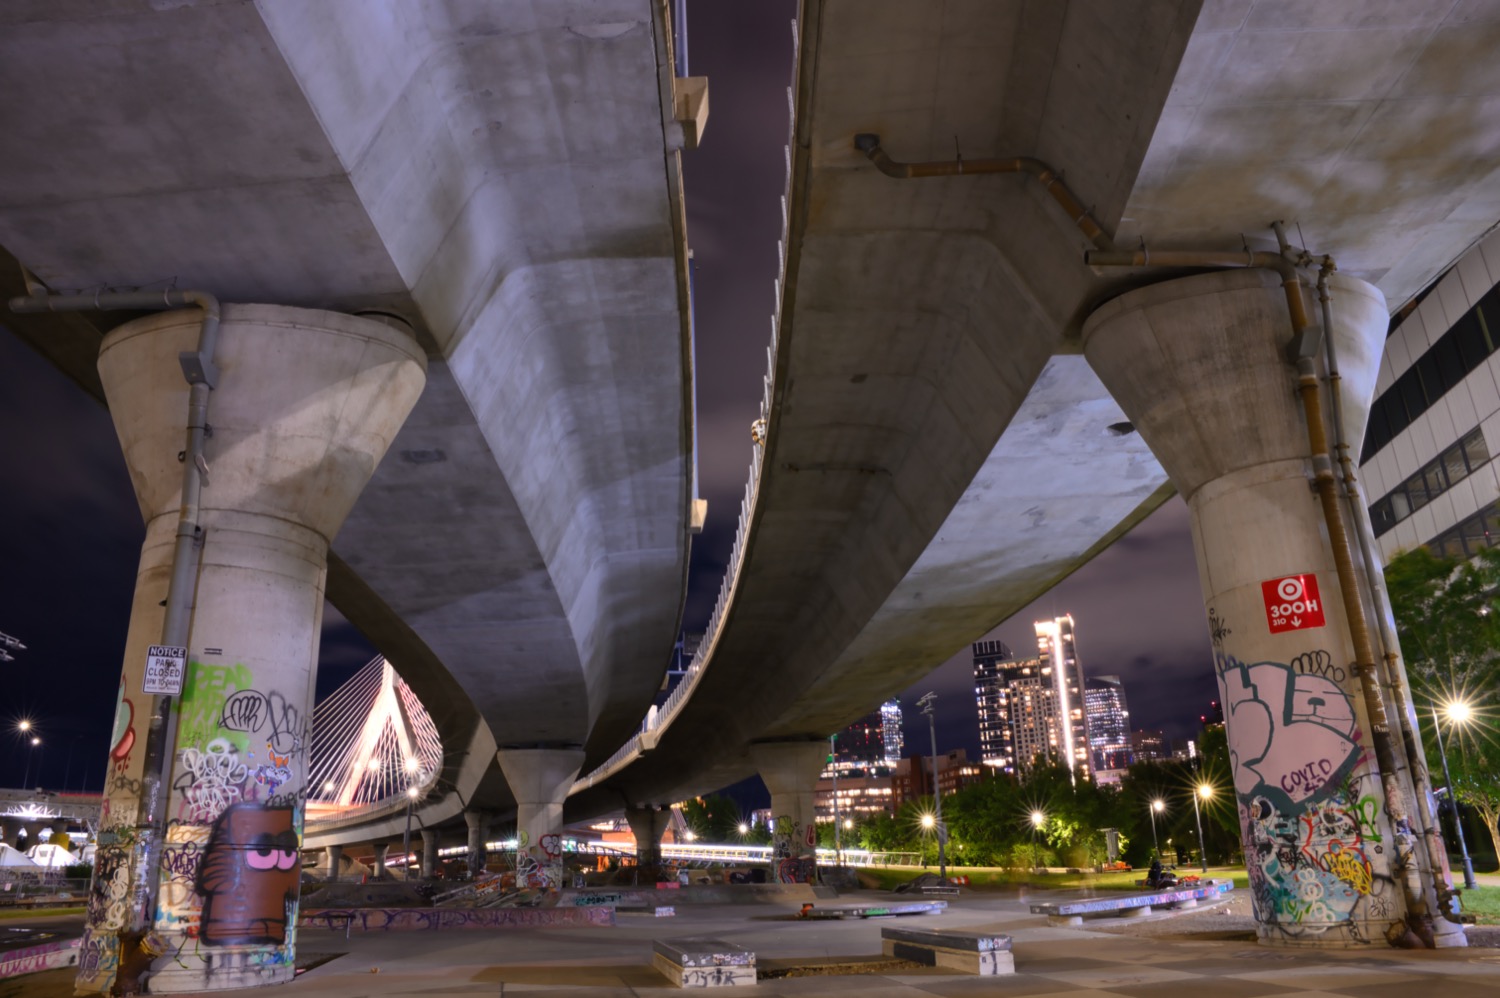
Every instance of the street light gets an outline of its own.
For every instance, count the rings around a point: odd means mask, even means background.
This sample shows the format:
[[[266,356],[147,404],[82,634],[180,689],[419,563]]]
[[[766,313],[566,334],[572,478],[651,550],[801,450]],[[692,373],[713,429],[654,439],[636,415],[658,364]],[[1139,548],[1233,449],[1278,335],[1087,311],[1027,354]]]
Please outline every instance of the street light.
[[[1470,857],[1467,850],[1462,824],[1462,817],[1454,790],[1441,731],[1441,720],[1436,702],[1431,704],[1436,740],[1439,750],[1448,797],[1453,806],[1455,826],[1463,864],[1465,889],[1472,890],[1477,887]],[[1448,702],[1443,709],[1452,724],[1465,724],[1473,715],[1472,707],[1464,700]]]
[[[1158,841],[1156,821],[1156,815],[1164,810],[1165,806],[1164,801],[1158,798],[1151,801],[1149,811],[1153,836],[1153,847],[1155,856],[1159,859],[1161,854]]]
[[[1046,820],[1045,814],[1040,810],[1032,810],[1030,817],[1033,834],[1033,868],[1034,872],[1039,866],[1038,845],[1038,835]]]
[[[409,881],[411,865],[411,831],[412,811],[414,803],[420,794],[419,787],[413,784],[407,787],[405,792],[407,797],[406,818],[403,840],[403,847],[405,875],[405,879]]]
[[[1201,811],[1199,805],[1199,797],[1206,803],[1214,796],[1214,788],[1209,784],[1205,782],[1199,784],[1193,797],[1196,824],[1200,850],[1200,862],[1202,872],[1207,873],[1206,850],[1201,819]]]
[[[34,751],[28,751],[25,775],[23,782],[23,789],[30,789],[30,771],[34,755]],[[32,750],[41,745],[41,739],[37,736],[32,736],[28,742]],[[30,730],[30,722],[21,722],[27,726],[21,730]]]
[[[945,849],[947,834],[942,822],[942,812],[941,795],[938,778],[934,707],[936,696],[934,692],[929,692],[917,701],[929,721],[932,758],[932,787],[935,804],[934,825],[938,842],[938,854],[940,869],[940,884],[946,884],[946,856]]]

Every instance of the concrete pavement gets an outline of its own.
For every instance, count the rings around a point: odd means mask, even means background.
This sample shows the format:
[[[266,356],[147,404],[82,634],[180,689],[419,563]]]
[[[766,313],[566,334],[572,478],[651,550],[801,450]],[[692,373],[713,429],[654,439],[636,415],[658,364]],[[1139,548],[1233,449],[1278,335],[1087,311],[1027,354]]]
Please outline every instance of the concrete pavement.
[[[794,919],[795,906],[766,904],[681,907],[675,919],[623,913],[614,928],[357,935],[346,941],[341,931],[303,930],[299,936],[299,966],[328,957],[276,992],[289,998],[358,998],[380,996],[508,995],[523,992],[559,992],[571,998],[616,998],[674,990],[650,967],[651,941],[662,937],[713,936],[756,950],[762,971],[866,963],[874,973],[762,979],[755,993],[763,998],[844,993],[891,998],[946,998],[976,994],[1062,998],[1172,998],[1212,994],[1214,998],[1259,998],[1263,996],[1389,998],[1425,992],[1452,998],[1480,998],[1500,987],[1500,952],[1493,948],[1417,952],[1375,948],[1363,951],[1294,950],[1256,946],[1239,918],[1206,911],[1166,917],[1181,930],[1165,936],[1167,920],[1155,921],[1152,939],[1099,929],[1133,928],[1113,919],[1078,928],[1053,928],[1025,908],[1036,896],[967,893],[941,915],[902,920],[807,922]],[[986,979],[887,963],[880,955],[880,927],[889,924],[992,929],[1013,935],[1017,972],[1014,976]],[[71,994],[71,971],[55,971],[29,977],[21,990],[0,987],[0,997],[53,998]],[[890,895],[869,893],[851,897],[889,900]]]

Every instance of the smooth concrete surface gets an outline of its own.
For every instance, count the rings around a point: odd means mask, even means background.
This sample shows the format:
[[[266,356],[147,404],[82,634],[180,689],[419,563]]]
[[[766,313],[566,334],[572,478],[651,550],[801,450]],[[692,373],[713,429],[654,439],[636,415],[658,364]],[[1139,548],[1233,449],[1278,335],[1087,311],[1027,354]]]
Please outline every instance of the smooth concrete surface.
[[[1258,947],[1239,921],[1212,914],[1153,916],[1114,929],[1048,927],[1043,917],[1029,915],[1020,896],[970,893],[945,915],[924,917],[923,926],[1012,936],[1015,974],[984,980],[940,968],[886,965],[875,973],[763,978],[753,992],[761,996],[870,995],[876,998],[958,998],[977,995],[1052,996],[1071,998],[1195,998],[1207,994],[1238,998],[1388,998],[1409,994],[1440,994],[1450,998],[1488,998],[1500,984],[1500,963],[1494,949],[1449,950],[1440,953],[1390,950],[1377,954]],[[343,930],[302,929],[302,952],[327,958],[277,993],[318,998],[546,993],[579,998],[623,998],[675,990],[651,965],[654,941],[701,935],[728,941],[755,952],[760,970],[882,962],[879,921],[808,923],[795,918],[795,905],[699,907],[670,919],[621,914],[615,927],[495,931],[358,933],[346,941]],[[29,978],[25,998],[62,998],[70,994],[71,979],[57,971]],[[1215,919],[1237,924],[1233,930],[1220,929]],[[856,899],[880,900],[874,893]]]
[[[1390,931],[1400,936],[1404,918],[1435,913],[1429,856],[1412,832],[1414,794],[1406,771],[1382,774],[1372,747],[1373,724],[1360,677],[1323,512],[1311,487],[1313,464],[1295,368],[1285,356],[1293,327],[1278,279],[1267,271],[1241,270],[1182,278],[1128,293],[1098,310],[1085,327],[1085,353],[1187,499],[1233,768],[1233,779],[1263,939],[1299,945],[1384,945]],[[1361,439],[1386,330],[1385,299],[1369,284],[1346,277],[1338,281],[1331,336],[1337,347],[1346,431],[1352,440]],[[1289,861],[1276,846],[1289,837],[1312,863]],[[1398,780],[1396,794],[1383,787],[1386,778]]]
[[[195,941],[192,953],[155,969],[155,991],[209,990],[291,979],[299,856],[327,546],[414,404],[424,384],[425,356],[409,333],[379,322],[318,310],[232,304],[224,306],[214,360],[220,373],[207,405],[202,489],[197,505],[202,550],[192,598],[185,681],[173,704],[176,722],[164,816],[170,821],[163,844],[155,928],[172,951]],[[188,387],[177,357],[198,347],[202,312],[190,308],[134,320],[108,334],[100,351],[100,377],[147,527],[122,670],[111,778],[105,796],[79,988],[106,991],[114,980],[117,934],[133,917],[124,884],[133,882],[144,856],[136,830],[152,697],[142,692],[149,645],[160,644],[182,495],[181,449],[189,416]]]
[[[660,862],[660,851],[662,839],[671,819],[671,809],[664,807],[658,808],[649,806],[637,807],[632,806],[625,809],[625,815],[634,839],[638,864],[644,867],[653,867]]]

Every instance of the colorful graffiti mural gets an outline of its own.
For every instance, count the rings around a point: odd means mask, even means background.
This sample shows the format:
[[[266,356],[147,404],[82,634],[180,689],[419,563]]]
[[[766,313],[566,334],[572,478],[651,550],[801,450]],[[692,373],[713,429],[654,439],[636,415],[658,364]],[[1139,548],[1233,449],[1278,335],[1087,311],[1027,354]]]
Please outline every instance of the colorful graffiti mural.
[[[280,692],[256,688],[254,672],[242,663],[228,666],[189,661],[180,716],[153,924],[163,951],[154,966],[152,991],[264,985],[291,979],[300,873],[303,785],[309,739],[307,712]],[[134,729],[135,713],[122,683],[111,756],[116,769],[106,799],[84,936],[79,955],[79,990],[108,992],[120,970],[120,933],[132,921],[132,907],[145,900],[144,885],[136,882],[146,843],[135,832],[137,802],[143,788]]]
[[[1286,662],[1244,663],[1220,650],[1216,663],[1253,901],[1262,935],[1305,941],[1332,933],[1349,942],[1369,941],[1369,926],[1395,918],[1393,858],[1380,824],[1375,777],[1364,749],[1353,694],[1343,687],[1350,674],[1325,651],[1313,649]]]

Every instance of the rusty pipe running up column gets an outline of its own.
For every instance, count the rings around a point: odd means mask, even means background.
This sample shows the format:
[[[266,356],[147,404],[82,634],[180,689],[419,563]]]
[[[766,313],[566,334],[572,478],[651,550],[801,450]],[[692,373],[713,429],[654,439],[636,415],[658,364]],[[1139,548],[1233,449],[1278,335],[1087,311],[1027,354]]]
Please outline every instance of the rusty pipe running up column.
[[[1086,264],[1097,267],[1166,267],[1193,268],[1260,267],[1280,273],[1294,334],[1293,344],[1313,470],[1313,484],[1319,496],[1355,657],[1355,669],[1371,723],[1371,738],[1379,768],[1386,809],[1397,835],[1410,835],[1410,822],[1396,776],[1396,757],[1375,663],[1376,659],[1368,617],[1354,569],[1348,522],[1340,502],[1327,437],[1314,358],[1317,353],[1296,264],[1277,253],[1246,250],[1239,252],[1172,250],[1160,251],[1144,249],[1134,251],[1085,253]],[[1393,866],[1406,865],[1401,878],[1410,927],[1427,949],[1434,946],[1432,930],[1422,919],[1433,916],[1419,884],[1414,890],[1409,865],[1399,854],[1393,857]]]
[[[871,133],[859,133],[854,136],[854,143],[884,175],[897,179],[909,179],[1007,173],[1025,174],[1035,179],[1090,241],[1101,250],[1113,250],[1113,243],[1103,229],[1063,181],[1061,174],[1044,161],[1031,157],[992,158],[965,160],[960,156],[951,161],[899,162],[892,159],[881,147],[879,135]]]

